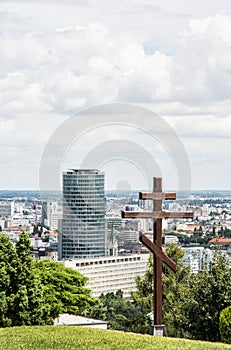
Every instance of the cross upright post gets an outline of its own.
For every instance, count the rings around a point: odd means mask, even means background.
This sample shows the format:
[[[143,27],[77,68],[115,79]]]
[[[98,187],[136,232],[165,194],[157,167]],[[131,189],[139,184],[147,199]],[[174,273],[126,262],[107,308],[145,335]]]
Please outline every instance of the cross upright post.
[[[153,270],[154,276],[154,298],[153,302],[154,306],[154,319],[156,325],[162,325],[162,268],[162,260],[154,253],[154,262],[153,266],[154,272]],[[162,250],[162,218],[157,218],[153,224],[153,242],[156,246]],[[162,193],[162,178],[153,178],[153,192],[157,192]],[[162,200],[155,199],[153,202],[153,210],[161,212],[162,210]]]
[[[122,211],[122,218],[137,218],[144,219],[153,218],[153,243],[143,232],[140,237],[140,241],[150,250],[153,255],[153,292],[153,306],[154,324],[152,325],[151,334],[154,335],[161,336],[166,335],[166,333],[162,318],[162,264],[163,262],[176,273],[176,264],[162,251],[162,218],[193,218],[193,212],[174,212],[162,211],[162,200],[172,200],[176,199],[176,193],[162,193],[162,178],[156,176],[153,180],[153,192],[149,193],[139,193],[139,199],[146,200],[153,200],[153,211],[147,212],[142,211],[136,212]]]

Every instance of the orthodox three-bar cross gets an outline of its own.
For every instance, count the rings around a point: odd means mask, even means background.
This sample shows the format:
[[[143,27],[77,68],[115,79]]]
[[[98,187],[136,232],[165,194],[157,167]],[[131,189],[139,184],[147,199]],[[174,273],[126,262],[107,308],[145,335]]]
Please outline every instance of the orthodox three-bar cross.
[[[162,193],[162,178],[153,178],[153,192],[149,193],[139,193],[139,199],[146,200],[153,200],[153,211],[146,212],[142,211],[138,212],[130,211],[122,211],[122,218],[153,219],[153,243],[145,234],[141,234],[140,241],[150,250],[153,255],[154,265],[154,301],[153,305],[154,317],[154,335],[163,335],[163,332],[155,332],[155,328],[164,329],[162,322],[162,262],[164,262],[170,269],[176,273],[176,263],[168,257],[162,250],[162,219],[171,218],[193,218],[193,212],[178,212],[162,211],[162,200],[176,200],[176,193]]]

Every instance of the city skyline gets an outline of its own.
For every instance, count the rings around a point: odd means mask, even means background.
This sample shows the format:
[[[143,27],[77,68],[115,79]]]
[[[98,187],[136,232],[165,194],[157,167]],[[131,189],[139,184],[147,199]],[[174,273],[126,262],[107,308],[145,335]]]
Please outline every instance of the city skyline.
[[[63,3],[58,0],[28,2],[30,1],[1,1],[0,12],[1,48],[0,63],[1,67],[0,82],[1,96],[0,100],[1,112],[0,116],[1,190],[40,189],[39,183],[41,159],[46,146],[56,130],[72,116],[80,119],[86,109],[99,105],[114,103],[121,103],[142,107],[161,117],[172,129],[184,146],[191,170],[191,188],[202,190],[229,190],[231,186],[231,165],[229,151],[231,147],[231,81],[230,77],[231,61],[231,4],[228,0],[186,3],[180,0],[173,3],[169,0],[116,2],[95,0],[83,2],[69,0]],[[86,129],[66,151],[60,170],[60,189],[62,171],[71,167],[79,168],[83,160],[102,146],[108,147],[113,144],[117,149],[116,157],[101,159],[101,170],[108,174],[105,189],[146,189],[146,179],[142,172],[143,151],[152,155],[155,164],[153,176],[162,176],[167,189],[179,189],[175,165],[160,139],[151,139],[146,126],[143,131],[117,124]],[[132,141],[135,147],[137,158],[136,164],[129,159]],[[128,153],[124,156],[124,145]]]

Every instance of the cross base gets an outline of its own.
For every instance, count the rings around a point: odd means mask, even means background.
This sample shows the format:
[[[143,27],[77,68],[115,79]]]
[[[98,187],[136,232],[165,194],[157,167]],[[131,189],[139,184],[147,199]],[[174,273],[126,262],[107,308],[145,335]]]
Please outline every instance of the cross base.
[[[150,335],[157,336],[167,336],[167,334],[166,329],[164,325],[151,325],[150,330]]]

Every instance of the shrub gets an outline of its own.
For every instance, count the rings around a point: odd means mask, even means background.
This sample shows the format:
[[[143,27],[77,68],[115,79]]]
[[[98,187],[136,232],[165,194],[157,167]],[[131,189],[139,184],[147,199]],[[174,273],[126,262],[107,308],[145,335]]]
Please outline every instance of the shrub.
[[[226,343],[231,344],[231,305],[222,310],[222,311],[220,315],[219,326],[221,338],[222,342]]]

